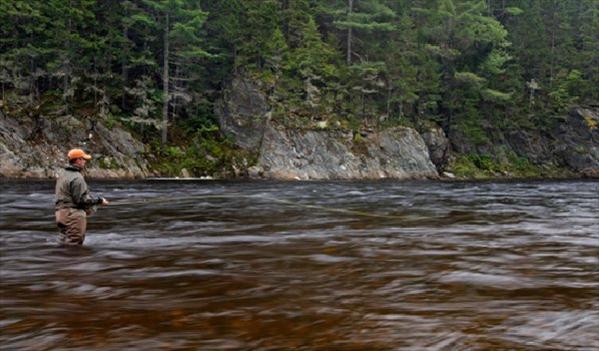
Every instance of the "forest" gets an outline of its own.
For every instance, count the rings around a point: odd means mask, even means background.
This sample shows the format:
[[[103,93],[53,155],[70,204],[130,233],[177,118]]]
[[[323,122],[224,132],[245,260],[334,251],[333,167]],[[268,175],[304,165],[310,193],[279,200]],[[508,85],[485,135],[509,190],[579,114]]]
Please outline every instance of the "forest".
[[[599,97],[599,0],[183,0],[3,0],[0,4],[0,78],[3,110],[7,113],[51,118],[68,113],[86,119],[125,125],[159,150],[197,137],[211,140],[217,144],[227,143],[227,136],[220,134],[214,108],[234,77],[243,77],[258,84],[267,96],[272,120],[290,128],[310,128],[323,120],[330,126],[353,129],[403,125],[418,128],[432,124],[441,126],[450,140],[456,131],[466,136],[471,143],[482,143],[489,139],[489,130],[536,129],[550,128],[560,123],[565,111],[573,105],[598,105]]]

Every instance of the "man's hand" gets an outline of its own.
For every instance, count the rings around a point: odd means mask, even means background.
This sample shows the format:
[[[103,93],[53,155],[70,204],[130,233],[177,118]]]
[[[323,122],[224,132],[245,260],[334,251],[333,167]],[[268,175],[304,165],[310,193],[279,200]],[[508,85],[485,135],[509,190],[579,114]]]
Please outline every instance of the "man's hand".
[[[105,206],[109,204],[109,201],[104,198],[102,198],[102,202],[99,204]]]

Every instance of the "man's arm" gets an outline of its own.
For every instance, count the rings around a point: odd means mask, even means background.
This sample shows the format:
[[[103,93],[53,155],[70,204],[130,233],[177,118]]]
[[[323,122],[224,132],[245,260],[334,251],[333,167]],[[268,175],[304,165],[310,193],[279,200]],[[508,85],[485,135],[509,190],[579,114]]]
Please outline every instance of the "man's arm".
[[[87,209],[92,207],[96,205],[103,204],[105,200],[101,197],[93,198],[90,194],[87,185],[82,177],[77,177],[70,184],[73,201],[79,209]]]

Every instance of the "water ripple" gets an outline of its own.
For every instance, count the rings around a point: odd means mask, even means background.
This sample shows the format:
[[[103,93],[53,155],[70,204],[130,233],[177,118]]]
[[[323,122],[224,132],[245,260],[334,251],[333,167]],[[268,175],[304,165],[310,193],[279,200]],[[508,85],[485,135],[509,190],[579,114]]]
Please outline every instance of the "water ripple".
[[[93,188],[114,202],[90,218],[85,248],[69,249],[57,247],[52,208],[53,184],[49,182],[7,182],[0,184],[0,343],[2,349],[35,350],[211,349],[234,350],[599,350],[597,334],[599,327],[599,221],[597,217],[599,183],[590,181],[528,182],[301,182],[297,183],[211,182],[90,182]]]

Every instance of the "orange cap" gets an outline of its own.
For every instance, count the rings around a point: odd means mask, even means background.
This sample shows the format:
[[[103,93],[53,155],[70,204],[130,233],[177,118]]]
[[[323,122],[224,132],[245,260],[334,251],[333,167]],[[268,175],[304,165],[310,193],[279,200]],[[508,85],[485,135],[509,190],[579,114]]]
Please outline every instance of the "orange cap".
[[[89,160],[93,157],[92,156],[86,153],[81,149],[72,149],[68,152],[68,156],[69,160],[71,160],[79,158],[85,158],[83,159]]]

